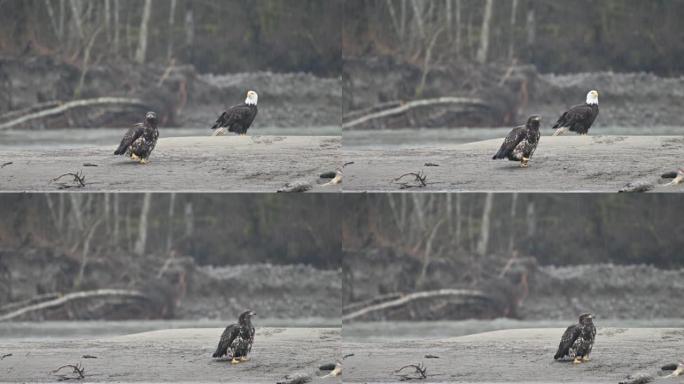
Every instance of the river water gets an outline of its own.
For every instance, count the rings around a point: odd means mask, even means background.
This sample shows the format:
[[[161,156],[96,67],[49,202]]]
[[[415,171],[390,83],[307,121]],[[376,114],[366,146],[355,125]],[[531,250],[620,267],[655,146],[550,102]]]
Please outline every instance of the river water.
[[[356,322],[349,324],[344,324],[342,333],[344,340],[356,342],[366,342],[411,339],[439,339],[507,329],[550,328],[564,328],[571,325],[572,321],[495,319],[493,320],[436,321],[400,322],[396,321],[388,322]],[[684,319],[631,320],[615,319],[605,319],[595,318],[596,327],[643,328],[684,328]]]
[[[343,134],[343,142],[345,147],[361,148],[366,147],[380,148],[428,146],[438,146],[446,144],[461,144],[491,139],[503,139],[512,128],[425,128],[421,129],[364,130],[346,130]],[[593,127],[590,133],[594,135],[679,136],[684,135],[684,127],[678,126],[632,127],[609,126],[605,127]],[[543,137],[551,135],[555,130],[546,127],[542,132]]]
[[[144,332],[167,329],[194,328],[223,328],[235,321],[227,320],[136,320],[132,321],[56,321],[34,322],[10,322],[0,323],[0,347],[3,342],[23,340],[42,340],[49,339],[53,340],[66,339],[97,338],[116,336]],[[313,318],[295,319],[266,319],[254,318],[253,323],[258,327],[319,328],[340,328],[340,319]]]
[[[128,128],[73,128],[71,129],[22,130],[8,130],[0,131],[0,150],[6,149],[38,149],[43,150],[47,148],[68,148],[88,146],[109,146],[116,147]],[[318,127],[256,127],[249,130],[249,135],[309,136],[340,136],[341,131],[339,127],[333,126],[320,126]],[[160,128],[160,138],[192,136],[210,136],[213,131],[206,127],[182,127],[178,128]]]

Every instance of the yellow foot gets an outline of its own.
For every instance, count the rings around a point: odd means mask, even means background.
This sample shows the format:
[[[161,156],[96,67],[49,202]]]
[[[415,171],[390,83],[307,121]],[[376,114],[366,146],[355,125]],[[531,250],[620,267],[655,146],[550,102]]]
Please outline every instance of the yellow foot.
[[[238,364],[241,362],[235,358],[234,358],[231,360],[231,364],[236,365],[234,364]]]
[[[529,162],[529,158],[523,158],[520,165],[521,168],[526,168],[530,165],[528,164]]]
[[[582,359],[583,362],[589,362],[590,360],[591,359],[587,356],[584,356]]]
[[[148,159],[140,159],[139,163],[144,165],[145,164],[149,163],[148,162]]]
[[[244,356],[240,358],[240,361],[243,362],[249,361],[249,358]]]
[[[576,357],[573,362],[573,364],[581,364],[582,362],[582,358],[578,357]]]
[[[131,153],[130,158],[131,156],[131,159],[135,161],[139,161],[141,160],[140,157],[138,157],[135,153]]]

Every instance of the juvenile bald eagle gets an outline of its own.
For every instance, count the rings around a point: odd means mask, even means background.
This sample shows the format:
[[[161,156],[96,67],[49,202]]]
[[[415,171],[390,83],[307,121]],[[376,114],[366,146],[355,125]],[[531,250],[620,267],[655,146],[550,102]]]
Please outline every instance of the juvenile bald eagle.
[[[257,115],[258,109],[257,107],[258,97],[257,93],[253,91],[248,91],[246,99],[244,103],[231,107],[226,111],[221,114],[212,127],[214,130],[227,127],[229,131],[241,135],[245,135]]]
[[[240,314],[237,324],[232,324],[227,327],[222,334],[216,350],[212,356],[218,358],[227,355],[230,348],[231,353],[231,364],[237,364],[248,360],[247,355],[251,350],[255,334],[255,329],[251,322],[251,317],[257,315],[253,312],[249,310]]]
[[[541,117],[537,115],[530,116],[525,126],[516,127],[509,133],[498,151],[493,157],[493,159],[503,159],[507,158],[512,161],[521,161],[520,167],[526,168],[530,159],[537,147],[540,137],[539,127],[541,121]]]
[[[592,90],[587,94],[585,104],[574,106],[560,116],[553,128],[557,129],[553,135],[554,136],[558,136],[569,130],[577,133],[581,135],[586,135],[599,113],[598,98],[598,93],[596,90]]]
[[[577,364],[589,361],[589,355],[592,350],[596,333],[596,329],[593,323],[593,316],[589,313],[585,313],[580,315],[578,324],[573,325],[567,328],[561,339],[558,350],[554,356],[554,359],[557,360],[567,356],[574,358],[574,363]]]
[[[156,144],[159,136],[158,127],[158,120],[155,112],[147,112],[144,122],[137,124],[128,130],[114,154],[117,155],[123,155],[125,154],[141,164],[145,164],[148,160],[150,155]]]

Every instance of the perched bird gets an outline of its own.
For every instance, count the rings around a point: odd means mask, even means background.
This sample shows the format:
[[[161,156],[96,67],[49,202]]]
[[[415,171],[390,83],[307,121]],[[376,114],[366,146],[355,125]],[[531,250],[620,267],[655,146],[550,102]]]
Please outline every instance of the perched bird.
[[[587,94],[585,104],[574,106],[564,113],[562,114],[553,127],[556,130],[553,136],[558,136],[569,130],[577,133],[581,135],[586,135],[599,113],[598,97],[598,93],[596,90],[592,90]]]
[[[241,135],[245,135],[257,115],[258,110],[257,106],[258,96],[256,92],[249,90],[246,99],[244,103],[229,108],[219,116],[212,128],[212,129],[217,130],[214,135],[222,134],[223,128],[227,127],[229,131]]]
[[[509,133],[498,151],[493,157],[493,159],[508,159],[512,161],[521,161],[520,167],[527,168],[529,160],[536,149],[540,138],[539,125],[540,127],[541,117],[537,115],[530,116],[525,126],[520,126],[515,128]]]
[[[237,364],[248,360],[247,355],[251,350],[255,334],[255,329],[251,322],[251,317],[256,316],[253,311],[249,310],[240,314],[237,324],[232,324],[227,327],[222,334],[216,350],[212,356],[218,358],[227,355],[229,348],[231,353],[231,364]]]
[[[567,356],[574,358],[574,363],[577,364],[589,361],[589,355],[592,350],[596,333],[596,329],[593,323],[593,316],[589,313],[585,313],[580,315],[578,324],[573,325],[567,328],[561,339],[558,350],[554,356],[554,359],[557,360]]]
[[[155,112],[147,112],[144,122],[137,124],[128,130],[114,154],[117,155],[123,155],[125,154],[141,164],[145,164],[148,160],[150,155],[156,144],[159,136],[158,127],[158,120]]]

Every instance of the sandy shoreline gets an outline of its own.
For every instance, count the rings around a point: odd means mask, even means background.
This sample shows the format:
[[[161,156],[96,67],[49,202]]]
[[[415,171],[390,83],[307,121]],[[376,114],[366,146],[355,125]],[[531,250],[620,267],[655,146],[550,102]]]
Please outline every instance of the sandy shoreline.
[[[317,379],[319,365],[333,363],[339,358],[340,328],[258,328],[249,362],[233,366],[227,361],[211,358],[222,329],[212,329],[181,329],[157,331],[99,339],[64,341],[43,341],[11,342],[0,345],[1,354],[13,354],[0,360],[0,382],[34,382],[57,381],[50,371],[63,365],[80,363],[85,368],[86,382],[104,382],[108,381],[127,382],[197,382],[274,383],[291,374],[299,372],[310,374],[316,382],[337,383],[339,378]],[[98,357],[83,359],[84,354]]]
[[[395,382],[400,379],[392,372],[405,365],[423,363],[427,369],[428,379],[420,382],[554,382],[595,383],[617,383],[630,374],[640,371],[646,371],[655,375],[659,372],[662,365],[676,362],[680,358],[684,339],[684,329],[676,328],[600,328],[590,362],[577,366],[567,362],[554,362],[553,357],[563,330],[562,328],[506,330],[438,340],[422,340],[418,339],[365,343],[344,342],[343,355],[355,354],[345,359],[345,382]],[[663,383],[682,382],[668,379],[657,381]],[[439,358],[425,358],[428,354]]]
[[[0,191],[57,191],[57,186],[51,180],[65,173],[82,171],[86,178],[86,187],[67,189],[71,191],[236,191],[245,192],[274,192],[290,182],[306,181],[314,185],[313,192],[336,192],[340,190],[340,185],[323,187],[318,184],[329,181],[318,179],[321,173],[333,171],[341,165],[341,138],[334,136],[226,136],[222,137],[189,137],[160,139],[148,164],[142,166],[123,157],[112,155],[116,145],[104,147],[90,147],[41,151],[28,150],[0,152],[0,164],[12,163],[0,168]]]
[[[628,183],[640,180],[658,183],[661,174],[684,166],[684,136],[575,136],[557,137],[543,136],[528,169],[521,169],[516,162],[490,160],[504,139],[497,139],[465,144],[390,149],[368,148],[362,149],[344,148],[344,162],[355,162],[345,168],[345,191],[393,191],[401,189],[391,180],[410,172],[423,172],[427,177],[427,187],[403,189],[407,191],[496,191],[502,192],[519,191],[554,192],[616,192]],[[659,192],[683,192],[683,184],[675,187],[654,188]],[[429,162],[439,166],[426,166]]]

